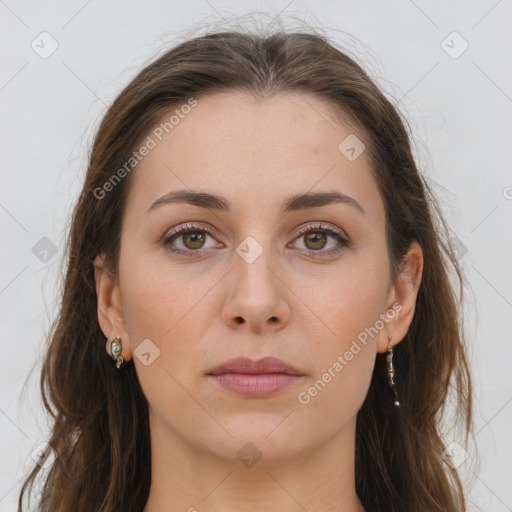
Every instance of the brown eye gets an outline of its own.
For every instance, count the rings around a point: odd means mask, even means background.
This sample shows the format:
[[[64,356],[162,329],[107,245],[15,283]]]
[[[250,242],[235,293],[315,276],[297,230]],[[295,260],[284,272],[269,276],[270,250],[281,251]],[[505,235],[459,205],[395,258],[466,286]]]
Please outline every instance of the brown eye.
[[[324,248],[327,242],[327,236],[325,233],[317,232],[311,232],[304,235],[306,247],[313,250],[318,250]]]
[[[222,246],[222,243],[216,246],[212,243],[215,239],[208,229],[203,229],[200,225],[188,224],[177,227],[171,234],[162,239],[161,244],[170,251],[176,254],[184,256],[202,256],[209,249],[216,247]],[[212,239],[208,247],[208,238]]]
[[[342,231],[335,230],[320,223],[315,225],[309,225],[301,230],[295,242],[299,241],[299,248],[305,250],[308,256],[313,258],[318,257],[327,257],[332,256],[344,249],[350,246],[350,241]]]
[[[205,242],[206,238],[204,232],[196,231],[185,233],[181,235],[183,242],[186,248],[192,250],[196,249],[200,249]]]

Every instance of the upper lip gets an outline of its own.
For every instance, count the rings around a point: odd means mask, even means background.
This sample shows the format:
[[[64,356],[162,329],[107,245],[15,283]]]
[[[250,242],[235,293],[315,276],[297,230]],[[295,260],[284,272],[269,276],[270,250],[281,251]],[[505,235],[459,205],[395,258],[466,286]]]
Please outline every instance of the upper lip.
[[[245,357],[237,357],[232,359],[225,361],[208,372],[208,375],[218,375],[226,373],[260,374],[277,373],[283,373],[301,376],[305,374],[300,370],[284,361],[274,357],[265,357],[255,360]]]

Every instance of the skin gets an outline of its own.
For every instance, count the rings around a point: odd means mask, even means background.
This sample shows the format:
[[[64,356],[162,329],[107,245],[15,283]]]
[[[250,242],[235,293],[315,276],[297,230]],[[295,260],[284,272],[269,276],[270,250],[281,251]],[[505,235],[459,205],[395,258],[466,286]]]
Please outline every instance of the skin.
[[[367,394],[377,352],[386,352],[390,334],[395,345],[404,338],[412,319],[423,266],[422,252],[417,242],[411,245],[402,274],[392,283],[385,234],[385,210],[365,152],[352,162],[337,149],[340,142],[353,132],[364,142],[365,135],[333,118],[330,105],[312,96],[284,93],[258,101],[244,94],[230,92],[199,98],[197,106],[137,165],[124,216],[118,277],[107,271],[102,253],[95,260],[99,323],[107,339],[106,350],[110,356],[110,341],[121,335],[125,361],[132,359],[149,404],[152,447],[152,488],[144,512],[204,511],[359,512],[364,510],[355,492],[354,455],[356,416]],[[236,396],[220,388],[204,374],[222,361],[242,355],[255,359],[271,354],[301,369],[305,375],[297,384],[271,397],[255,399]],[[363,331],[396,303],[402,308],[307,405],[299,402],[297,394],[311,387]],[[199,190],[225,197],[232,205],[231,214],[182,203],[164,205],[146,214],[152,203],[172,190]],[[292,194],[334,190],[350,196],[363,207],[365,214],[349,204],[336,203],[280,215],[280,203]],[[191,257],[175,255],[157,241],[173,228],[191,221],[210,231],[202,244],[184,235],[171,242],[170,246],[191,252]],[[334,255],[338,242],[331,235],[316,241],[298,233],[300,228],[316,221],[344,231],[352,243]],[[235,249],[250,235],[264,250],[251,264],[241,258]],[[147,367],[133,351],[145,338],[159,348],[161,354]],[[263,456],[253,467],[244,466],[236,453],[250,441]],[[192,251],[203,250],[203,255],[195,256]]]

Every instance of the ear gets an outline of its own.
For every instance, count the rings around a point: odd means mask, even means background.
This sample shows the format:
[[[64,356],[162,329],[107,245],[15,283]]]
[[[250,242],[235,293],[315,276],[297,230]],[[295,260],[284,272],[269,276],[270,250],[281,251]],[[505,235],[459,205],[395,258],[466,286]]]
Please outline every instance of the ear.
[[[122,354],[125,361],[128,361],[132,356],[131,345],[126,327],[124,315],[122,307],[120,288],[116,278],[107,268],[105,264],[105,255],[103,252],[94,259],[94,274],[96,287],[97,303],[97,314],[100,327],[107,339],[106,344],[106,351],[111,356],[111,343],[117,336],[121,337],[122,349]]]
[[[388,299],[389,308],[387,314],[389,319],[386,324],[386,328],[381,331],[378,341],[377,352],[386,352],[388,347],[388,335],[392,336],[393,345],[398,344],[406,336],[412,321],[415,310],[417,295],[420,287],[423,271],[423,253],[420,245],[414,240],[410,246],[400,266],[400,271],[395,282],[392,285]]]

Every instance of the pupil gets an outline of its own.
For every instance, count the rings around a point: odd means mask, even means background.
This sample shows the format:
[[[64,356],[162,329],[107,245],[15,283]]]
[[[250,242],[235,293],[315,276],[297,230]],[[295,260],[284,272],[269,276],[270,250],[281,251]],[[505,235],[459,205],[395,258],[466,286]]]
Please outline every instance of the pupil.
[[[308,236],[309,241],[310,241],[314,244],[318,244],[325,236],[325,234],[321,233],[322,234],[317,233],[313,233]],[[314,248],[321,248],[324,245],[322,244],[321,243],[321,247],[317,247],[317,246]]]
[[[195,245],[196,244],[199,242],[199,246],[203,240],[202,240],[204,237],[204,235],[197,232],[193,233],[191,233],[187,234],[187,238],[188,236],[190,240],[193,247],[196,248],[198,247]]]

